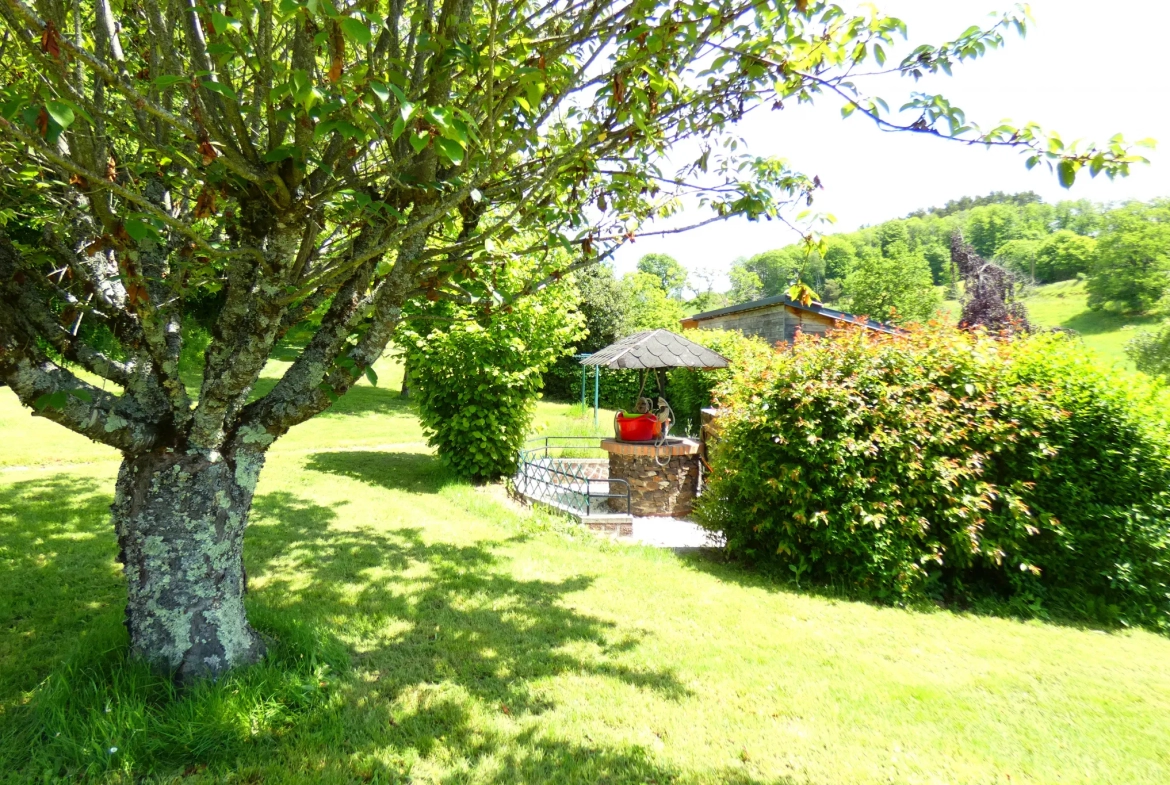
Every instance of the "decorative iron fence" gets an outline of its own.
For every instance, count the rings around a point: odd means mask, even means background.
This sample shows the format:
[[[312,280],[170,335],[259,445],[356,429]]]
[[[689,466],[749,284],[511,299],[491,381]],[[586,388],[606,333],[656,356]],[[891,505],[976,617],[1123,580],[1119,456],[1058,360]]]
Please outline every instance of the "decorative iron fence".
[[[624,479],[608,479],[608,463],[600,458],[609,455],[598,446],[598,437],[550,437],[531,438],[520,453],[515,483],[517,492],[533,500],[541,502],[581,517],[619,513],[630,514],[629,485]]]

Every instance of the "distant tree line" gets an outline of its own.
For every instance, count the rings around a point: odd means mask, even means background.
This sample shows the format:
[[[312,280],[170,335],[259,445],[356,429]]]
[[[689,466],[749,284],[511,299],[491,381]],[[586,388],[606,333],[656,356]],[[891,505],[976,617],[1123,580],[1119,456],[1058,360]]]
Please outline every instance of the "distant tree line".
[[[918,321],[932,315],[941,295],[956,297],[956,272],[951,264],[950,241],[957,230],[980,257],[994,261],[1028,283],[1042,284],[1085,278],[1090,308],[1140,314],[1156,308],[1170,285],[1170,199],[1105,206],[1084,200],[1048,204],[1028,192],[965,198],[870,227],[826,237],[820,248],[810,253],[801,242],[735,261],[730,272],[729,302],[736,303],[781,294],[798,280],[813,288],[826,300],[858,313],[901,321]]]
[[[1031,191],[1009,194],[999,191],[994,191],[987,195],[974,197],[966,196],[956,200],[949,200],[941,207],[934,207],[913,211],[906,217],[911,218],[923,218],[930,216],[945,217],[977,207],[995,204],[1011,204],[1022,206],[1043,201],[1039,195]]]

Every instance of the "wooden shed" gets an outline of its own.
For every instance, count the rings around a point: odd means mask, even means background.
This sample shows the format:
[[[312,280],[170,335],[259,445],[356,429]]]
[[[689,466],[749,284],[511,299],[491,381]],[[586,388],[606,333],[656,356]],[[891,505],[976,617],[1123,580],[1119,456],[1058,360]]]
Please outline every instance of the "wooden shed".
[[[736,330],[746,335],[761,337],[770,344],[792,341],[798,331],[806,334],[826,332],[843,323],[850,323],[886,333],[896,333],[897,329],[888,325],[831,308],[817,302],[804,305],[786,296],[782,295],[740,304],[693,315],[682,320],[681,325],[684,329],[697,328]]]

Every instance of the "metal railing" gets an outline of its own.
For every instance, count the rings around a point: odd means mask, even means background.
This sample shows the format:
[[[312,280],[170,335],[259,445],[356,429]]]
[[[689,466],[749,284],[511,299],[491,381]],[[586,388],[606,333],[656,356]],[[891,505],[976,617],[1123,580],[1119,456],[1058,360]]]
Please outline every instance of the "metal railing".
[[[562,509],[582,517],[615,513],[609,500],[618,499],[617,508],[624,507],[626,516],[631,514],[629,484],[625,479],[589,477],[586,467],[573,459],[608,456],[599,446],[597,437],[552,437],[531,438],[520,452],[515,484],[517,491],[528,498]]]

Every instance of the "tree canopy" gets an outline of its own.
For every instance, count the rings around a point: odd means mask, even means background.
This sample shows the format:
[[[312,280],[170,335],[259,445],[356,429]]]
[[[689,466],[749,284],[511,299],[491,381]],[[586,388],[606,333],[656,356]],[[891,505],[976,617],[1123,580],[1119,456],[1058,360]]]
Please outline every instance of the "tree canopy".
[[[926,260],[934,286],[950,286],[948,297],[958,298],[957,271],[951,271],[951,235],[959,231],[977,254],[1014,274],[1015,281],[1044,284],[1086,277],[1092,308],[1138,311],[1151,309],[1170,287],[1170,276],[1160,260],[1170,246],[1161,235],[1166,200],[1099,205],[1080,199],[1047,204],[1031,193],[1005,194],[997,192],[985,197],[967,197],[947,203],[946,208],[932,208],[851,232],[827,235],[816,242],[801,241],[733,263],[731,296],[771,296],[785,292],[784,281],[799,275],[828,301],[851,307],[845,298],[846,278],[861,266],[860,257],[884,257],[892,288],[914,272],[900,270],[898,260],[891,256],[892,247],[910,251],[898,257],[916,267],[920,258]],[[881,278],[877,278],[872,293],[883,297],[892,294],[881,292]],[[990,255],[978,254],[977,247],[992,248]]]
[[[688,280],[688,274],[686,270],[678,261],[666,254],[652,253],[645,255],[638,260],[637,271],[652,275],[659,280],[660,287],[671,297],[680,300]]]
[[[1170,288],[1170,201],[1158,200],[1149,204],[1131,203],[1109,213],[1105,218],[1104,230],[1098,243],[1088,285],[1090,308],[1107,308],[1131,312],[1142,312],[1151,308]]]
[[[929,267],[922,255],[911,253],[904,242],[895,240],[884,253],[865,251],[844,281],[844,290],[849,309],[856,314],[899,323],[924,322],[933,317],[940,303],[940,299],[933,288]]]

